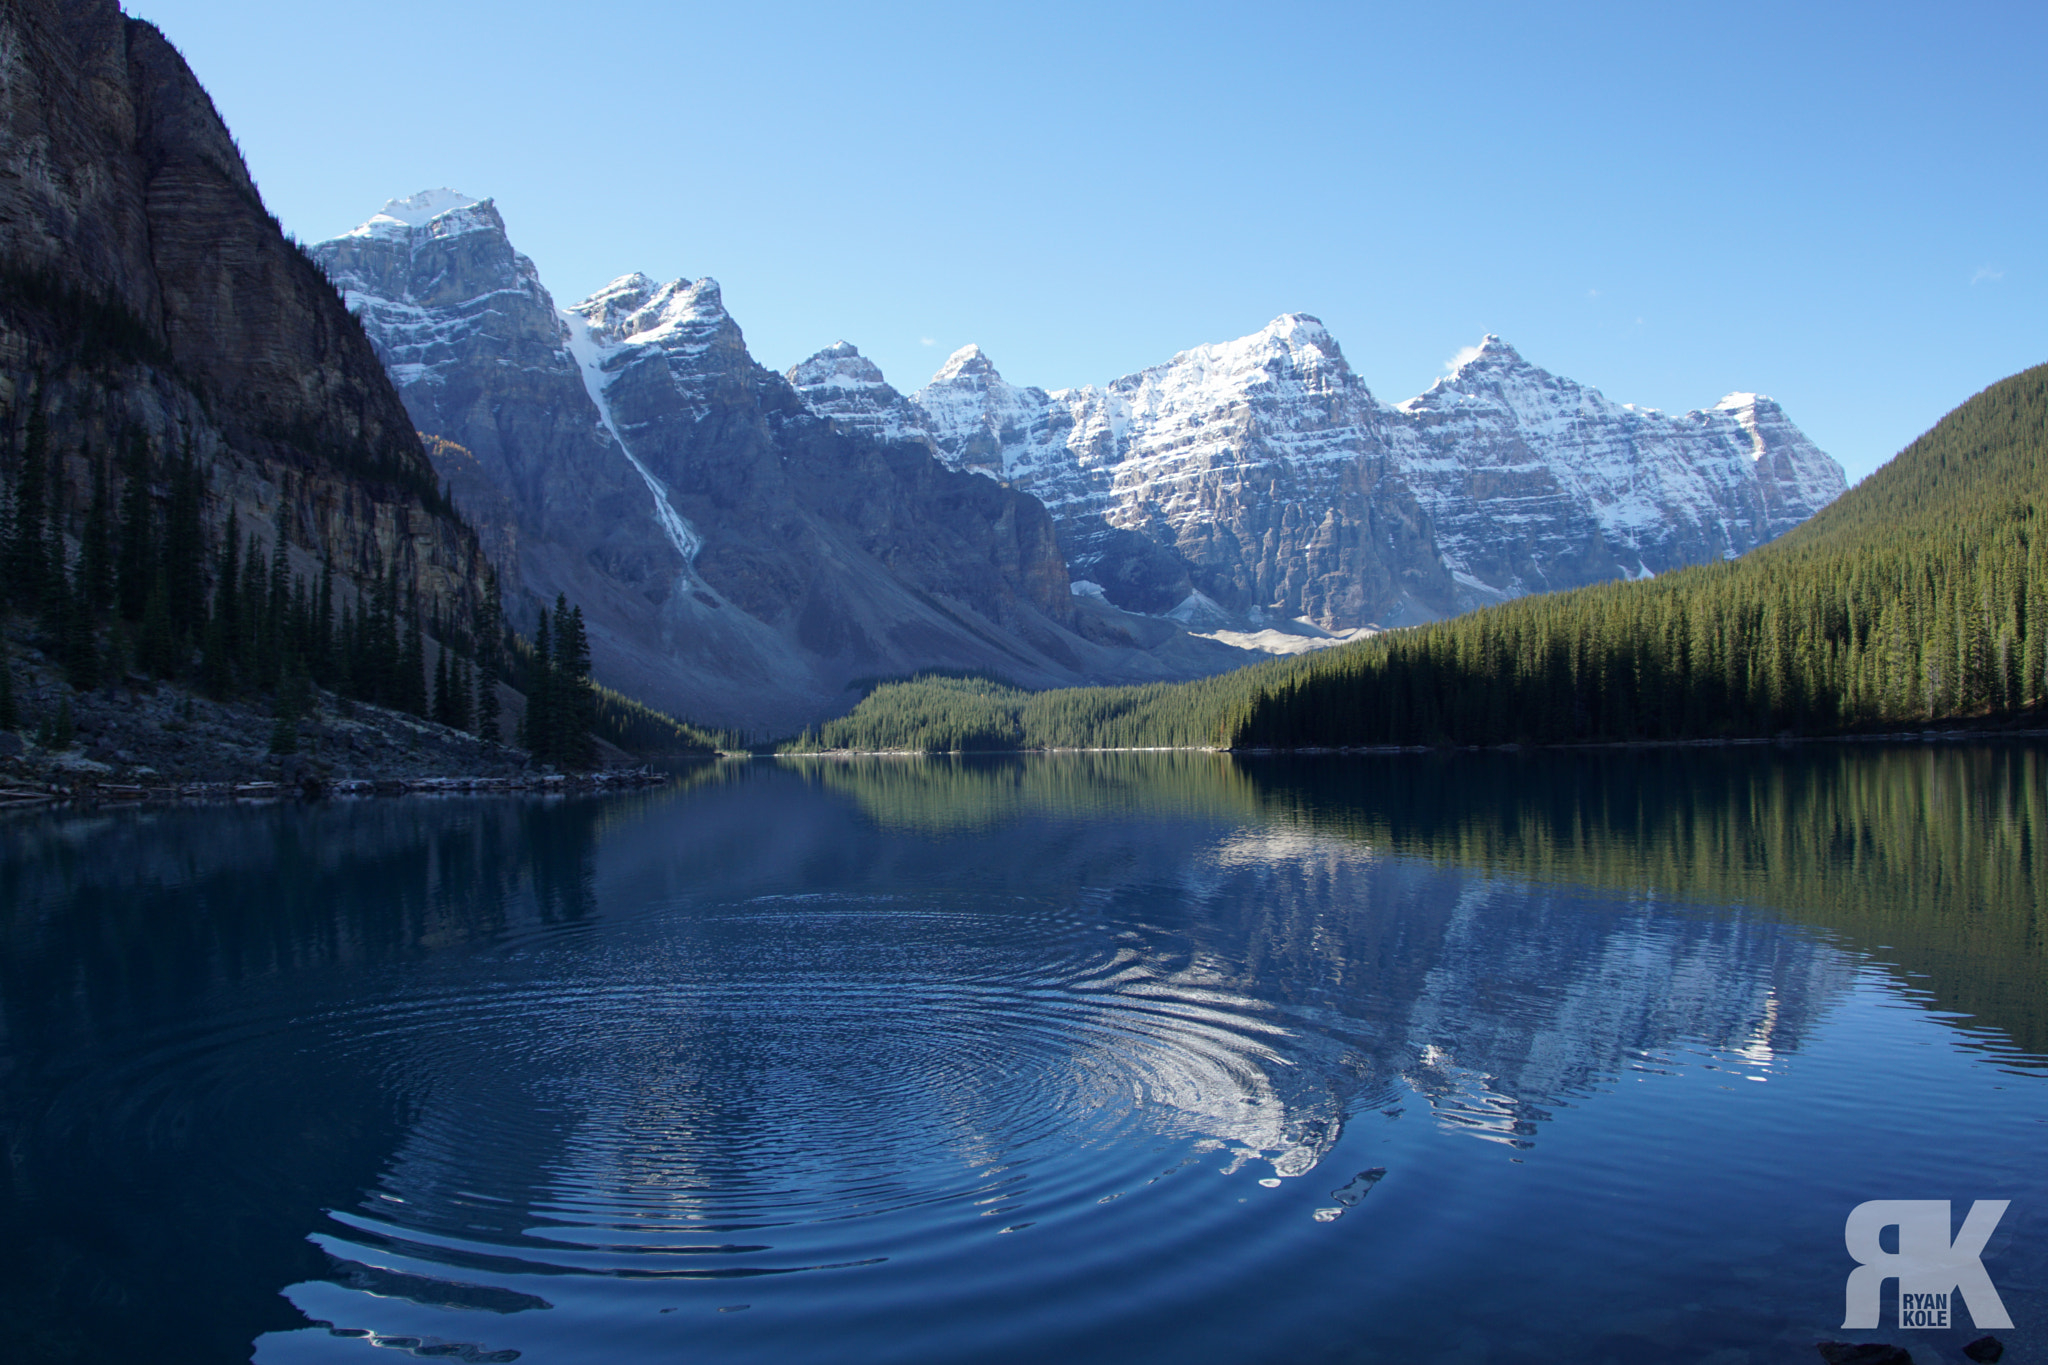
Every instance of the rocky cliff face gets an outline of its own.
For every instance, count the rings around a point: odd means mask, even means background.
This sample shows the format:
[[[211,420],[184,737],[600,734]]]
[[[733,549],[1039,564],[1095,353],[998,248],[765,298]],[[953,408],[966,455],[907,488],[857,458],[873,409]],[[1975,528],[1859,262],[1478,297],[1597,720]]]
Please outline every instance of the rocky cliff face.
[[[267,526],[283,505],[292,542],[358,576],[395,564],[429,607],[458,622],[475,606],[483,563],[473,536],[439,510],[434,476],[411,421],[361,330],[317,267],[288,240],[267,213],[226,128],[182,58],[151,24],[124,18],[113,0],[15,0],[0,9],[0,404],[12,439],[6,473],[14,479],[29,408],[39,403],[59,454],[72,516],[83,513],[92,451],[105,452],[139,432],[157,461],[189,445],[207,473],[209,518],[218,525],[232,511]]]
[[[1695,563],[1733,557],[1789,530],[1845,490],[1842,469],[1804,437],[1771,399],[1732,393],[1711,409],[1676,416],[1615,403],[1599,391],[1537,369],[1497,337],[1490,336],[1451,375],[1394,410],[1388,429],[1392,448],[1432,519],[1445,559],[1474,598],[1513,596],[1619,577],[1642,577]]]
[[[490,202],[439,190],[394,203],[355,231],[313,249],[358,311],[419,427],[456,444],[438,462],[491,544],[512,555],[524,590],[545,600],[562,591],[585,607],[599,677],[651,702],[711,723],[775,731],[846,709],[849,682],[929,668],[986,669],[1031,685],[1185,676],[1229,666],[1237,652],[1149,627],[1072,595],[1052,521],[1035,498],[944,465],[924,438],[830,422],[812,413],[786,380],[755,363],[714,282],[623,277],[569,308],[557,308]]]
[[[924,389],[902,397],[845,342],[792,369],[790,378],[814,410],[840,426],[927,441],[946,462],[1034,492],[1052,511],[1071,574],[1126,609],[1212,623],[1304,619],[1330,630],[1425,620],[1520,594],[1653,573],[1745,551],[1798,523],[1843,490],[1843,474],[1765,398],[1735,394],[1712,410],[1675,417],[1613,403],[1596,391],[1540,371],[1492,336],[1457,372],[1401,406],[1382,405],[1348,367],[1336,342],[1315,318],[1288,314],[1248,338],[1194,349],[1105,386],[1052,392],[1008,384],[975,346],[955,354]]]

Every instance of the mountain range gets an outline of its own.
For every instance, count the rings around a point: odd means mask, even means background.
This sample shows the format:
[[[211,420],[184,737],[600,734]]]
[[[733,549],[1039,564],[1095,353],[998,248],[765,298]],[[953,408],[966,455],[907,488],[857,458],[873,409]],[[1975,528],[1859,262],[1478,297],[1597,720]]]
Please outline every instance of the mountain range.
[[[992,672],[1035,686],[1190,678],[1232,666],[1242,651],[1072,594],[1048,512],[1032,495],[947,466],[923,443],[845,431],[813,412],[784,378],[754,362],[714,280],[660,282],[629,274],[567,308],[558,308],[529,259],[515,250],[493,203],[437,190],[392,203],[357,229],[312,249],[361,320],[418,427],[431,435],[438,469],[498,560],[537,603],[563,592],[585,610],[596,674],[617,688],[676,713],[739,729],[784,730],[846,709],[863,680],[932,668]]]
[[[1429,391],[1397,406],[1380,403],[1347,365],[1337,343],[1316,317],[1289,313],[1248,337],[1195,349],[1106,385],[1049,392],[1006,382],[977,346],[956,352],[923,389],[902,397],[846,342],[796,365],[788,375],[813,408],[847,429],[926,439],[951,467],[981,472],[1037,494],[1053,514],[1071,575],[1124,608],[1206,624],[1306,620],[1327,630],[1408,624],[1523,595],[1734,557],[1788,530],[1844,491],[1842,469],[1804,437],[1771,399],[1743,392],[1677,417],[1624,404],[1532,365],[1498,337],[1489,336]]]
[[[932,668],[993,672],[1030,687],[1175,679],[1521,595],[1735,556],[1796,524],[1843,490],[1843,473],[1766,398],[1743,393],[1678,417],[1625,405],[1533,366],[1494,336],[1428,393],[1396,406],[1375,399],[1318,320],[1293,313],[1238,341],[1199,347],[1111,384],[1052,392],[1008,383],[976,346],[957,351],[924,388],[903,396],[849,343],[832,346],[778,376],[755,362],[714,281],[622,276],[584,300],[558,307],[491,202],[440,189],[393,201],[355,230],[311,248],[362,322],[460,506],[534,600],[563,592],[586,606],[599,675],[650,701],[717,724],[774,729],[844,711],[863,680]]]

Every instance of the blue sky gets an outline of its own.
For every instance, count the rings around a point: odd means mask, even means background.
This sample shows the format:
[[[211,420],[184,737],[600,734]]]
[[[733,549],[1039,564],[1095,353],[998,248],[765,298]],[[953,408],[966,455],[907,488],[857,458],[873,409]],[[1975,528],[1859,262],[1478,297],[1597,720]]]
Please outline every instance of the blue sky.
[[[1374,393],[1393,402],[1427,388],[1457,351],[1496,331],[1535,362],[1628,401],[1682,412],[1741,388],[1768,393],[1857,479],[1983,385],[2048,357],[2048,7],[2037,4],[1117,5],[549,3],[125,0],[180,45],[236,134],[273,212],[309,241],[347,230],[393,196],[442,185],[491,197],[561,303],[627,271],[718,279],[756,357],[780,369],[843,337],[875,359],[899,389],[917,388],[954,347],[978,341],[1010,380],[1052,387],[1104,381],[1297,310],[1321,316]]]

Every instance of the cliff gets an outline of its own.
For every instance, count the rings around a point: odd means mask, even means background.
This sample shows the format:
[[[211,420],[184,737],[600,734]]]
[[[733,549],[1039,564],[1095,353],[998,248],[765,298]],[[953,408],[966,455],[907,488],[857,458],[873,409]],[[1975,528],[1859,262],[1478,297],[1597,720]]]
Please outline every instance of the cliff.
[[[184,60],[153,25],[123,16],[113,0],[10,0],[0,7],[0,418],[6,483],[18,487],[30,413],[40,409],[59,468],[58,528],[79,535],[97,459],[141,441],[153,498],[166,499],[170,459],[190,449],[203,471],[209,535],[236,513],[244,526],[273,526],[280,510],[301,567],[329,558],[344,577],[365,581],[393,566],[432,616],[467,623],[479,600],[484,564],[474,535],[449,513],[414,426],[357,322],[323,274],[270,217],[226,127]]]

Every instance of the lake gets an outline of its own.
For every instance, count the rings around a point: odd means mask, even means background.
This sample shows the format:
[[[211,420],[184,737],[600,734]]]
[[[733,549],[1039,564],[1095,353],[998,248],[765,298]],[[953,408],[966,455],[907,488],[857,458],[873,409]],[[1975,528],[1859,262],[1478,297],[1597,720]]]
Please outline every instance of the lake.
[[[9,1360],[705,1362],[1814,1362],[1817,1339],[1898,1340],[1920,1360],[1957,1361],[1986,1305],[1957,1299],[1951,1328],[1900,1329],[1889,1283],[1879,1330],[1844,1331],[1847,1215],[1869,1200],[2011,1201],[1980,1257],[2011,1320],[2008,1361],[2038,1360],[2048,1321],[2048,748],[1988,743],[1243,759],[1198,753],[702,763],[654,791],[593,798],[437,798],[18,815],[0,824],[1,1327]]]

